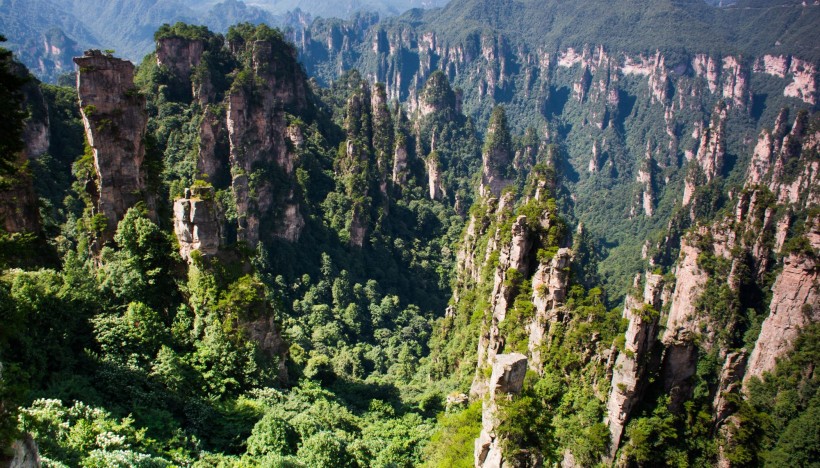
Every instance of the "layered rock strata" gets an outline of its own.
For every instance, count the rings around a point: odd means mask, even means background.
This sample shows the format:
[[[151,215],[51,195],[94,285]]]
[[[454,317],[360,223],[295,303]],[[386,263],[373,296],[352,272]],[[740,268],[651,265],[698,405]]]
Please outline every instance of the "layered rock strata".
[[[74,62],[78,65],[77,84],[80,105],[87,141],[92,150],[97,179],[96,210],[106,217],[109,234],[113,232],[126,211],[140,200],[144,200],[145,178],[143,167],[145,148],[143,142],[147,120],[145,101],[134,85],[134,66],[131,62],[119,59],[95,50],[85,52],[85,56],[75,58]]]

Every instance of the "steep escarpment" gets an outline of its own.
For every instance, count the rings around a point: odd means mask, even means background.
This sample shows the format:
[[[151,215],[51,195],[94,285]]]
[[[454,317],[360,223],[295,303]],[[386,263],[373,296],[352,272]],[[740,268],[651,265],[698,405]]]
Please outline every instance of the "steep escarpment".
[[[677,204],[688,205],[696,189],[709,190],[727,179],[742,180],[748,141],[773,120],[782,106],[809,107],[816,105],[816,65],[807,57],[814,52],[799,45],[776,53],[768,47],[739,43],[731,55],[714,44],[734,40],[720,32],[704,33],[716,26],[715,18],[724,14],[721,32],[750,13],[744,9],[707,12],[707,5],[667,5],[669,14],[698,30],[684,38],[659,37],[643,50],[633,48],[643,35],[623,41],[621,31],[606,22],[575,42],[565,39],[579,31],[556,28],[545,36],[520,25],[533,23],[532,18],[543,18],[544,24],[571,23],[578,13],[588,19],[592,11],[613,23],[612,8],[597,3],[580,12],[575,6],[550,2],[540,4],[463,2],[450,5],[438,14],[427,13],[367,24],[328,22],[320,20],[294,40],[304,55],[308,71],[329,83],[341,70],[355,66],[370,80],[383,82],[388,96],[406,101],[423,114],[440,108],[453,100],[483,128],[496,105],[504,104],[513,129],[519,133],[532,125],[566,150],[562,155],[574,176],[568,179],[568,190],[574,195],[575,213],[594,237],[617,248],[605,254],[599,267],[610,292],[623,299],[632,275],[641,270],[640,246],[652,233],[664,232]],[[444,93],[430,94],[425,88],[436,73],[448,78],[456,88],[455,96]],[[820,12],[814,5],[787,7],[800,12],[799,28]],[[670,18],[648,17],[634,11],[644,22],[662,22]],[[448,192],[446,182],[441,189],[432,188],[434,197]],[[636,6],[625,4],[615,10],[631,11]],[[609,30],[597,43],[588,39]],[[787,21],[773,11],[773,22]],[[625,263],[616,258],[622,253],[630,257]],[[493,24],[495,29],[480,28],[479,24]],[[702,207],[692,206],[693,219]]]
[[[285,140],[286,112],[296,115],[302,114],[307,110],[306,79],[297,65],[295,51],[282,50],[282,44],[273,40],[257,40],[251,43],[228,43],[230,49],[250,55],[250,68],[240,80],[235,81],[228,95],[227,126],[231,143],[232,186],[239,214],[239,239],[254,246],[259,242],[260,215],[268,213],[275,206],[280,212],[272,227],[274,235],[292,241],[298,239],[304,224],[295,192],[284,187],[275,187],[283,192],[274,197],[274,185],[260,179],[257,185],[251,181],[255,171],[281,171],[286,178],[292,178],[295,170],[295,155],[289,150]],[[258,193],[259,197],[251,197],[251,191]]]
[[[496,199],[490,191],[474,206],[462,240],[452,307],[441,325],[453,342],[432,352],[436,360],[441,349],[468,351],[454,346],[468,332],[475,338],[475,371],[469,379],[456,363],[450,365],[474,401],[483,401],[482,427],[475,446],[475,463],[490,466],[556,461],[566,466],[584,466],[601,461],[608,464],[662,463],[674,457],[724,466],[743,458],[742,447],[752,441],[762,385],[774,385],[778,359],[786,362],[816,322],[816,211],[814,169],[816,162],[816,118],[800,112],[791,120],[782,111],[774,120],[774,130],[763,130],[757,143],[747,145],[749,164],[741,187],[730,193],[721,215],[707,215],[710,193],[701,187],[711,184],[720,190],[721,139],[725,137],[721,114],[695,139],[690,170],[705,178],[711,171],[713,179],[692,190],[689,206],[679,206],[660,247],[649,242],[644,252],[651,269],[635,279],[621,310],[595,311],[601,292],[597,287],[584,291],[582,271],[574,263],[590,254],[580,245],[568,250],[566,238],[556,244],[544,243],[544,232],[554,225],[549,206],[536,203],[556,186],[532,173],[529,183],[519,190],[513,182]],[[490,393],[495,364],[518,352],[533,372],[506,405],[497,406]],[[573,416],[563,413],[569,405],[578,405]],[[649,451],[656,437],[665,445]],[[795,412],[807,411],[806,403],[798,403]],[[586,440],[567,435],[568,427]],[[544,419],[534,416],[545,411],[552,415]]]
[[[416,22],[382,23],[367,50],[383,58],[378,72],[346,71],[327,87],[307,78],[283,34],[266,26],[238,25],[222,36],[199,26],[166,26],[155,36],[157,50],[136,69],[106,54],[89,52],[79,82],[88,148],[75,147],[71,172],[45,154],[30,160],[37,174],[60,183],[55,194],[34,183],[47,227],[41,235],[63,261],[4,270],[0,277],[0,359],[20,386],[0,388],[3,440],[7,427],[29,433],[44,457],[69,466],[125,464],[347,466],[617,466],[807,464],[816,405],[817,265],[820,224],[818,217],[818,119],[807,99],[815,73],[787,47],[763,58],[711,50],[691,54],[659,47],[652,52],[572,43],[529,45],[503,32],[503,23],[528,5],[520,2],[468,2],[486,9],[467,12],[500,27],[462,36],[426,30],[419,11]],[[360,15],[354,23],[326,21],[330,68],[370,57],[360,47],[375,20]],[[48,109],[48,131],[32,129],[31,145],[52,148],[67,128],[57,107]],[[73,100],[71,94],[42,86],[48,103]],[[300,45],[322,52],[305,28]],[[123,183],[130,192],[103,204]],[[435,51],[461,46],[448,60]],[[388,84],[371,83],[383,70]]]
[[[145,149],[143,141],[147,120],[145,101],[134,84],[134,65],[130,62],[115,58],[92,49],[82,57],[75,58],[75,62],[79,67],[77,85],[87,142],[92,151],[97,186],[92,188],[96,212],[105,217],[106,231],[111,234],[128,209],[146,198],[144,193],[146,176],[144,167]]]
[[[643,298],[627,297],[623,314],[629,322],[625,333],[624,348],[617,356],[614,363],[610,392],[608,400],[606,421],[610,432],[610,456],[614,456],[619,447],[626,423],[632,411],[640,402],[647,383],[646,381],[647,369],[650,365],[654,345],[657,340],[659,313],[663,306],[662,299],[664,286],[662,276],[655,274],[647,274],[644,280]]]

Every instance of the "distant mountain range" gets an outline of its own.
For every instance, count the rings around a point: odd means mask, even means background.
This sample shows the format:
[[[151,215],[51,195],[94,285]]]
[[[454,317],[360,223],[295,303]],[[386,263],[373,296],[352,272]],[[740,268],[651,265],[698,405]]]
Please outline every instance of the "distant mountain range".
[[[9,40],[6,44],[25,65],[43,80],[54,81],[62,74],[73,70],[72,57],[89,48],[113,49],[120,56],[137,62],[154,47],[153,34],[161,24],[181,21],[205,25],[214,31],[223,32],[231,25],[241,22],[262,23],[282,27],[292,26],[298,28],[308,25],[314,16],[347,18],[359,11],[375,12],[383,16],[398,14],[412,8],[428,8],[446,4],[446,0],[349,0],[338,2],[319,0],[256,0],[247,2],[232,0],[0,0],[0,32]]]

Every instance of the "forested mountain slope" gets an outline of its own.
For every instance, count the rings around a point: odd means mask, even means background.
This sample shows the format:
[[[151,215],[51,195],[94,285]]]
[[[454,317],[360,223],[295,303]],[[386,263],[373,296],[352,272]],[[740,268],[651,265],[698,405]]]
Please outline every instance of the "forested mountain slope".
[[[820,230],[820,118],[817,107],[817,33],[808,27],[819,7],[786,2],[780,11],[749,2],[718,10],[699,2],[588,4],[586,13],[575,3],[458,1],[435,13],[414,11],[393,20],[322,20],[290,33],[248,23],[231,27],[225,35],[181,23],[156,30],[154,51],[138,65],[94,49],[78,56],[76,89],[40,84],[5,53],[0,88],[6,124],[1,146],[0,335],[2,441],[7,460],[39,459],[53,466],[711,466],[808,465],[820,450],[816,432]],[[595,29],[597,17],[616,18],[615,25],[688,25],[691,36],[671,32],[630,42],[626,34]],[[768,28],[751,40],[739,40],[766,14]],[[534,18],[554,25],[538,37]]]

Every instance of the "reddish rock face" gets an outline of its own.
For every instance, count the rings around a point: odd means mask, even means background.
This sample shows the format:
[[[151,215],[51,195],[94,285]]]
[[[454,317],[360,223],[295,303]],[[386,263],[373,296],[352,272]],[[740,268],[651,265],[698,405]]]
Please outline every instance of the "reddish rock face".
[[[84,56],[73,59],[79,68],[77,82],[80,105],[88,143],[93,152],[98,185],[97,209],[108,221],[108,232],[112,233],[128,209],[144,198],[144,176],[142,169],[144,150],[143,139],[147,121],[144,98],[138,93],[134,85],[134,65],[130,62],[109,56],[97,51],[88,51]]]
[[[763,373],[773,370],[777,359],[790,351],[802,328],[811,323],[820,321],[820,290],[818,290],[818,270],[815,259],[801,255],[791,254],[784,261],[784,268],[772,288],[773,292],[769,316],[764,320],[760,334],[748,362],[748,369],[744,378],[744,385],[753,377],[762,377]],[[820,244],[816,244],[814,248],[820,248]]]

